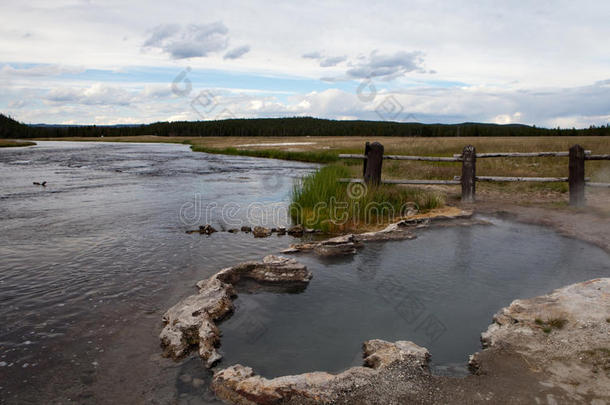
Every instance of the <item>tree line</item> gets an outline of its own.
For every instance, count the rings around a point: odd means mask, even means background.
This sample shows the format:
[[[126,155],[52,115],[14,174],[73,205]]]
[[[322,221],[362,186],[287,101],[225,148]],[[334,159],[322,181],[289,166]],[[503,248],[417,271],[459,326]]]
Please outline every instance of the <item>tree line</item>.
[[[232,119],[213,121],[193,121],[159,122],[149,124],[108,126],[87,125],[83,126],[43,125],[26,125],[0,113],[0,138],[49,138],[72,137],[131,136],[153,135],[166,137],[175,136],[197,137],[214,136],[264,136],[271,137],[294,136],[401,136],[428,137],[527,136],[610,136],[610,125],[580,129],[546,128],[517,124],[502,125],[483,123],[439,124],[406,123],[379,121],[340,121],[306,117],[246,119]]]

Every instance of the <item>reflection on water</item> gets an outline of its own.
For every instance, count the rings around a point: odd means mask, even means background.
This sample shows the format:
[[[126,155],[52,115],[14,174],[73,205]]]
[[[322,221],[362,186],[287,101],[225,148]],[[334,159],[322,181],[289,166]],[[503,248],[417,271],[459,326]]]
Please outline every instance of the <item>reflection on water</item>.
[[[180,366],[159,357],[158,337],[160,318],[165,309],[192,291],[194,282],[238,261],[257,259],[284,248],[290,241],[290,237],[255,239],[250,235],[221,232],[208,236],[184,233],[189,228],[209,221],[218,229],[228,228],[227,220],[237,223],[247,217],[246,207],[251,203],[286,202],[293,180],[312,170],[313,165],[251,158],[218,156],[193,153],[184,145],[41,142],[39,146],[25,149],[7,148],[0,149],[0,227],[0,399],[18,403],[29,399],[38,403],[47,399],[99,402],[118,398],[122,403],[132,398],[177,398],[181,393],[167,381],[178,377]],[[221,219],[218,209],[205,211],[213,204],[220,208],[230,203],[239,203],[242,208]],[[249,214],[254,222],[265,220],[259,210]],[[48,181],[47,187],[34,186],[33,181]],[[138,363],[138,372],[127,371]]]
[[[480,350],[479,335],[490,324],[493,314],[516,298],[525,298],[539,295],[568,284],[602,276],[610,276],[610,256],[599,248],[561,236],[545,228],[512,223],[494,219],[492,226],[459,227],[422,230],[416,240],[369,244],[355,257],[327,260],[304,255],[298,259],[308,265],[314,276],[306,290],[298,295],[280,293],[240,294],[236,302],[236,311],[232,318],[221,324],[223,361],[220,367],[238,363],[250,366],[263,375],[269,377],[319,370],[338,371],[362,363],[361,346],[363,341],[374,338],[389,340],[411,340],[429,349],[436,372],[456,375],[465,372],[468,355]]]

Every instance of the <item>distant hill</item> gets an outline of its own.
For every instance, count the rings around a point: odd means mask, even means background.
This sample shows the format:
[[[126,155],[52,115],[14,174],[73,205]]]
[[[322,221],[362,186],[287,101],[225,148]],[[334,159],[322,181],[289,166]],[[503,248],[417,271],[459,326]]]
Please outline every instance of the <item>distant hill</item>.
[[[22,124],[8,116],[0,114],[0,138],[15,138],[24,137],[23,133],[27,131],[27,125]]]
[[[37,123],[35,124],[26,124],[32,127],[53,128],[57,128],[78,127],[87,127],[91,125],[77,124],[53,124]],[[142,124],[117,124],[115,125],[102,125],[97,127],[117,128],[118,127],[137,127]]]
[[[404,136],[427,137],[480,136],[610,136],[610,125],[583,129],[550,129],[520,124],[503,125],[483,123],[439,124],[405,123],[381,121],[340,121],[306,117],[250,119],[233,119],[214,121],[194,121],[160,122],[148,124],[103,126],[89,125],[54,125],[44,124],[26,125],[0,113],[0,137],[5,138],[87,137],[152,135],[161,136],[272,136],[278,137],[285,136]]]

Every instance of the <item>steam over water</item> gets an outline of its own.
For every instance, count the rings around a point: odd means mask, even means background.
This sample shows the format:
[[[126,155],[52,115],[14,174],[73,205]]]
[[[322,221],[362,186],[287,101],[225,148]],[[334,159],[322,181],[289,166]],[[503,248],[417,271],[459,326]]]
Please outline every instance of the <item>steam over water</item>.
[[[316,168],[312,164],[193,153],[184,145],[42,142],[34,148],[0,148],[0,403],[215,403],[208,387],[210,375],[196,356],[177,362],[162,358],[158,339],[163,311],[195,291],[194,284],[224,267],[279,252],[295,240],[287,236],[255,239],[249,234],[220,232],[207,236],[184,232],[207,222],[219,229],[248,224],[286,225],[283,213],[294,180]],[[368,244],[357,256],[326,261],[306,254],[299,257],[315,275],[308,288],[296,294],[242,287],[234,316],[222,323],[222,367],[240,362],[267,376],[315,370],[337,371],[360,362],[360,345],[364,339],[412,340],[430,349],[438,372],[444,367],[465,364],[467,354],[479,349],[478,337],[491,321],[492,314],[515,298],[539,295],[566,284],[600,276],[610,276],[610,256],[596,247],[557,235],[548,229],[494,220],[496,225],[425,230],[413,241]],[[439,336],[431,335],[433,328],[419,326],[424,319],[435,319],[445,329]],[[32,181],[47,181],[47,187],[35,186]]]

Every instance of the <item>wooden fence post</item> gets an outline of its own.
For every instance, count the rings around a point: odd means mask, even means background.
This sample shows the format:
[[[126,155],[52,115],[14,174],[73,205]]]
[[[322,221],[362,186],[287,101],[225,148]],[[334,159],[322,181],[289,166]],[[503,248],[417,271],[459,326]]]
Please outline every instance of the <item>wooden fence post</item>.
[[[377,142],[373,142],[371,145],[367,143],[366,150],[366,155],[364,171],[364,179],[365,183],[369,184],[376,185],[380,184],[384,149],[383,145]]]
[[[369,159],[363,159],[363,179],[366,174],[367,164],[367,160]],[[368,142],[365,143],[365,148],[364,155],[367,156],[370,150],[370,143]]]
[[[570,206],[583,206],[585,203],[585,151],[580,145],[576,144],[569,149],[569,175],[568,180],[569,182]]]
[[[476,170],[476,151],[475,146],[469,145],[464,147],[462,155],[463,160],[462,165],[461,185],[462,187],[462,202],[474,202],[475,198]]]

